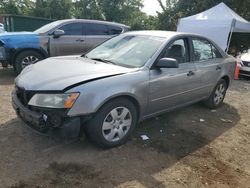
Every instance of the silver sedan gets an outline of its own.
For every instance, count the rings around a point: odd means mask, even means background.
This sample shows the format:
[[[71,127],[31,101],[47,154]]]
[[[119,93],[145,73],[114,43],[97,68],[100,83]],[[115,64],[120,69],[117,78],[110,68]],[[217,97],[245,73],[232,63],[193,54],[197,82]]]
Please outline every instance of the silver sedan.
[[[51,129],[59,129],[64,136],[76,137],[84,131],[92,141],[103,147],[112,147],[120,145],[126,142],[137,123],[146,119],[202,100],[209,108],[217,108],[222,104],[227,90],[233,79],[235,68],[235,59],[227,55],[212,41],[204,37],[196,35],[183,33],[159,31],[139,31],[122,34],[102,44],[83,56],[52,57],[25,68],[16,80],[16,86],[12,96],[12,104],[18,115],[22,119],[30,126],[41,132],[46,132]]]

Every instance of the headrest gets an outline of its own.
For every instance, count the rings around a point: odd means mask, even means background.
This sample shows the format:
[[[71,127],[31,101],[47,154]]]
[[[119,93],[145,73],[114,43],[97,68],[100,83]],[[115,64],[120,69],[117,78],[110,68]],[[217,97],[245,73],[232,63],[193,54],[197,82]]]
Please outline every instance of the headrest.
[[[184,57],[184,52],[185,54],[184,49],[185,48],[181,45],[176,44],[172,46],[171,47],[171,48],[168,54],[170,55],[168,56],[175,57]]]

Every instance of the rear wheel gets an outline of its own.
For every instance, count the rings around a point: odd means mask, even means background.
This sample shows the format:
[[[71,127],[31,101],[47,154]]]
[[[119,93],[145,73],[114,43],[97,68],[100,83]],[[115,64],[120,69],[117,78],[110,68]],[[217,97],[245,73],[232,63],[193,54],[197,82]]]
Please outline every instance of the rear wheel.
[[[15,60],[14,68],[17,74],[18,74],[27,66],[33,64],[42,59],[44,58],[37,52],[30,50],[27,51],[21,52],[22,53],[18,54]]]
[[[87,124],[87,136],[95,143],[99,146],[106,148],[118,146],[124,144],[128,139],[136,124],[137,120],[137,114],[136,109],[134,105],[130,100],[123,98],[119,98],[105,104],[94,116]]]
[[[217,84],[212,93],[208,99],[205,103],[209,108],[216,108],[220,106],[222,104],[226,94],[227,88],[228,87],[226,81],[223,79],[221,79]]]

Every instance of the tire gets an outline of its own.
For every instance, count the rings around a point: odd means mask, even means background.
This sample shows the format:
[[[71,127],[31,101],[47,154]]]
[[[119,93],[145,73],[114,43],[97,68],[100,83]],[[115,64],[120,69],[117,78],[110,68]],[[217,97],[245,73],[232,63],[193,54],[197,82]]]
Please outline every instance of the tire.
[[[223,101],[225,97],[228,86],[225,80],[224,79],[220,79],[210,96],[205,102],[205,105],[210,108],[213,109],[217,108],[222,105]]]
[[[25,51],[24,51],[17,55],[16,60],[15,58],[14,69],[17,74],[18,74],[22,71],[25,66],[35,63],[38,61],[43,59],[42,55],[35,51],[29,50]]]
[[[105,104],[94,116],[91,120],[89,120],[86,126],[86,132],[88,137],[97,145],[103,148],[109,148],[118,146],[124,144],[129,138],[137,122],[137,113],[136,109],[134,105],[130,100],[123,98],[117,98]]]

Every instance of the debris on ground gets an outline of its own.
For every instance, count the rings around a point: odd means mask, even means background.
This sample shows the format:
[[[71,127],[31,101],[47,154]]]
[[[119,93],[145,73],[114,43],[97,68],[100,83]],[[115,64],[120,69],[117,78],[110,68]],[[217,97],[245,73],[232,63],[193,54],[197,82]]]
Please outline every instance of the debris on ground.
[[[232,123],[234,121],[231,120],[220,118],[221,121],[227,123]]]
[[[205,120],[201,118],[200,121],[201,122],[205,122]]]
[[[149,137],[146,135],[141,135],[142,140],[145,140],[143,141],[148,140],[149,140]]]

